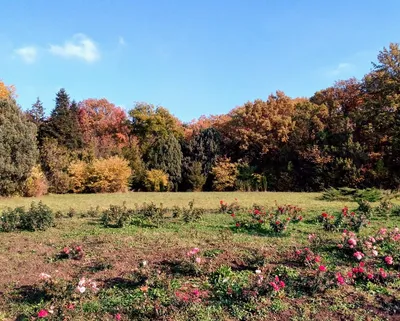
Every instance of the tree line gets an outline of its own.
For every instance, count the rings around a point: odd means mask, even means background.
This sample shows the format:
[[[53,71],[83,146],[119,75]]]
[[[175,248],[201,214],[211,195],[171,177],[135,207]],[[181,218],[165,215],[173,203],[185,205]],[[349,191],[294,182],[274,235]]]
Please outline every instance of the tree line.
[[[56,94],[55,105],[49,116],[45,115],[43,106],[39,98],[30,109],[23,112],[16,102],[15,89],[0,82],[0,195],[22,194],[30,196],[49,192],[56,193],[114,192],[123,190],[170,191],[232,190],[319,191],[329,187],[347,186],[360,188],[371,187],[397,189],[400,184],[400,52],[398,44],[392,44],[380,51],[371,71],[360,80],[354,78],[337,81],[330,87],[319,91],[309,98],[290,98],[279,90],[264,100],[258,99],[235,108],[225,115],[202,117],[189,123],[183,123],[165,108],[145,103],[138,103],[127,112],[105,99],[88,99],[75,103],[63,88]]]

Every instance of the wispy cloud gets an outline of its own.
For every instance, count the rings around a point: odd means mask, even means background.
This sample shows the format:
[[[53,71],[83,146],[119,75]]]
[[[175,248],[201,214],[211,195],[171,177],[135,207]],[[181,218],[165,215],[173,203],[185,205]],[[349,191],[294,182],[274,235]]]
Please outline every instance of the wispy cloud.
[[[96,45],[96,43],[84,34],[75,34],[72,39],[67,41],[62,45],[50,45],[49,52],[55,55],[65,58],[74,58],[83,60],[89,63],[97,62],[100,58],[100,52]]]
[[[354,70],[355,67],[356,66],[350,63],[340,63],[335,67],[327,70],[326,75],[329,76],[339,76],[345,74]]]
[[[125,39],[121,36],[120,37],[119,35],[118,40],[119,45],[124,46],[126,45]]]
[[[37,51],[36,47],[32,46],[27,46],[15,50],[14,52],[26,63],[28,64],[32,64],[36,61],[37,55]]]

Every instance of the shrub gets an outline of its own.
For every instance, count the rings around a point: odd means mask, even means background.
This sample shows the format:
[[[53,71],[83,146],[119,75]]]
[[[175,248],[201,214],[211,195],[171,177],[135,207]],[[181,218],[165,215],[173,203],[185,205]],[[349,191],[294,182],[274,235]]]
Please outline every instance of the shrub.
[[[323,200],[332,201],[349,201],[351,200],[353,195],[355,194],[356,190],[351,188],[343,188],[337,189],[332,187],[328,189],[327,189],[323,192],[322,197]]]
[[[57,255],[57,259],[66,259],[81,260],[84,256],[84,252],[82,248],[82,246],[78,245],[74,246],[67,246],[62,249]]]
[[[146,171],[145,184],[145,186],[148,191],[158,192],[163,191],[167,191],[169,183],[168,182],[168,174],[161,170],[155,169],[154,169]]]
[[[332,187],[323,192],[322,197],[323,200],[332,201],[340,201],[365,200],[371,202],[375,202],[380,200],[383,196],[382,192],[378,189],[374,188],[360,189],[358,190],[353,188],[343,187],[337,189]]]
[[[357,202],[359,206],[356,211],[363,214],[368,218],[372,217],[373,211],[371,204],[367,200],[363,199],[359,199]]]
[[[394,206],[394,204],[388,200],[382,200],[379,205],[375,208],[374,212],[378,215],[381,216],[389,216],[391,213]]]
[[[32,169],[30,174],[25,183],[23,190],[23,195],[27,197],[39,197],[48,193],[48,183],[46,178],[40,167],[41,166],[34,166]]]
[[[23,207],[18,207],[14,209],[7,209],[2,212],[0,219],[0,231],[7,232],[18,230],[29,230],[27,231],[45,230],[50,227],[54,225],[54,215],[51,209],[47,206],[41,202],[38,203],[32,202],[30,207],[27,212]]]
[[[96,208],[91,207],[86,213],[82,213],[81,216],[84,217],[99,217],[101,215],[101,211],[99,206],[96,206]]]
[[[0,231],[5,232],[11,232],[16,230],[19,229],[20,225],[20,217],[25,211],[23,207],[18,207],[13,209],[9,208],[5,209],[1,214],[0,219]]]
[[[104,227],[123,227],[130,219],[132,215],[132,211],[127,208],[124,201],[122,206],[115,205],[111,205],[108,209],[104,210],[102,214],[101,221]]]
[[[93,163],[91,167],[88,185],[88,188],[93,192],[122,192],[127,191],[128,185],[128,181],[131,174],[131,170],[127,161],[117,156],[106,159],[96,159]]]
[[[392,215],[396,216],[400,216],[400,207],[399,205],[395,205],[395,207],[394,205],[391,211]]]
[[[237,163],[231,163],[230,158],[222,158],[217,161],[216,165],[212,169],[212,173],[214,177],[213,186],[216,191],[234,190],[236,180],[238,173]]]
[[[361,199],[365,200],[369,202],[376,202],[382,199],[383,195],[381,191],[381,190],[374,188],[369,188],[362,190],[358,190],[356,191],[354,199],[356,200]]]
[[[185,223],[194,222],[200,220],[203,214],[204,214],[204,210],[199,208],[194,208],[194,201],[190,201],[189,204],[189,208],[184,208],[183,211],[183,219]]]
[[[67,213],[67,215],[70,219],[71,218],[77,215],[78,213],[76,209],[72,208],[70,208]]]
[[[192,187],[194,192],[195,191],[201,191],[206,181],[206,177],[207,176],[203,175],[201,162],[194,162],[188,171],[188,176],[187,178],[189,183]]]
[[[228,203],[223,201],[224,200],[220,200],[220,206],[219,211],[220,213],[224,213],[233,214],[237,212],[241,209],[240,206],[240,205],[236,198],[235,201],[229,204]]]
[[[167,213],[167,209],[163,208],[162,203],[159,207],[153,203],[144,203],[142,206],[137,208],[136,213],[138,217],[141,221],[146,221],[147,223],[154,224],[158,227],[163,220],[166,213]]]
[[[33,231],[38,230],[45,230],[50,227],[54,225],[54,215],[52,210],[46,205],[41,202],[38,203],[32,202],[30,207],[28,211],[21,213],[20,218],[20,229],[25,230]]]
[[[42,143],[40,152],[41,160],[41,166],[48,180],[49,184],[49,192],[54,193],[61,194],[69,192],[70,188],[69,176],[67,172],[68,167],[73,159],[73,154],[65,146],[59,145],[55,139],[50,139],[46,138]]]
[[[254,204],[252,209],[250,209],[247,216],[239,215],[238,216],[234,213],[229,214],[234,218],[236,228],[256,231],[260,233],[265,233],[268,225],[274,233],[280,234],[287,230],[287,228],[293,217],[296,223],[302,220],[302,216],[298,213],[301,213],[301,209],[296,206],[286,205],[280,206],[276,205],[276,208],[272,208],[269,212],[265,210],[265,208],[258,205]]]
[[[68,167],[68,171],[70,179],[70,187],[73,193],[80,193],[84,192],[87,188],[88,181],[89,177],[88,167],[89,167],[87,163],[83,161],[78,161],[71,163],[72,164]]]

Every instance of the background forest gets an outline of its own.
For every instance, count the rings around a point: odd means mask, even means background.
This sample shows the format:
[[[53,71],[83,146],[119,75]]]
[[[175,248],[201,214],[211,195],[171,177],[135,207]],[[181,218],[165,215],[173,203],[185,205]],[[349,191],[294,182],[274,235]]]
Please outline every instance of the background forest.
[[[270,95],[266,101],[256,100],[235,108],[225,115],[202,117],[189,123],[183,123],[165,108],[139,102],[127,112],[105,99],[87,99],[76,103],[63,88],[56,94],[55,105],[49,116],[45,115],[44,108],[39,98],[28,111],[17,106],[15,88],[0,82],[0,195],[14,195],[37,196],[47,193],[91,193],[133,190],[152,191],[228,191],[232,190],[253,191],[319,191],[329,187],[353,187],[358,188],[375,187],[389,189],[398,189],[400,181],[400,53],[398,44],[391,44],[380,52],[370,71],[360,81],[354,78],[338,81],[330,87],[319,91],[309,98],[290,98],[280,91]]]

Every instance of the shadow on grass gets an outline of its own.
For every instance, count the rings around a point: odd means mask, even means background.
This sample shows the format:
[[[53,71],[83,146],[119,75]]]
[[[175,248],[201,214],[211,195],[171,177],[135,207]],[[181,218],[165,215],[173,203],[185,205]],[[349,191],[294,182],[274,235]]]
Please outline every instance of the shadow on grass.
[[[268,229],[262,229],[264,230],[259,229],[257,230],[253,229],[239,228],[232,226],[228,228],[232,233],[239,234],[246,234],[252,236],[259,236],[279,238],[286,238],[290,236],[290,232],[278,233]]]
[[[146,278],[143,278],[139,280],[131,280],[126,278],[118,277],[114,277],[116,278],[106,279],[104,282],[104,287],[106,288],[110,288],[129,289],[136,288],[145,284]]]
[[[377,296],[377,300],[381,306],[383,311],[390,314],[391,315],[400,315],[400,300],[392,296],[388,296],[380,295],[378,298]]]
[[[109,270],[113,268],[113,265],[107,262],[95,262],[89,266],[85,267],[85,271],[86,270],[89,272],[94,273],[102,271]]]
[[[11,298],[13,302],[29,304],[38,304],[46,299],[46,293],[43,291],[33,286],[22,286],[16,289]]]

